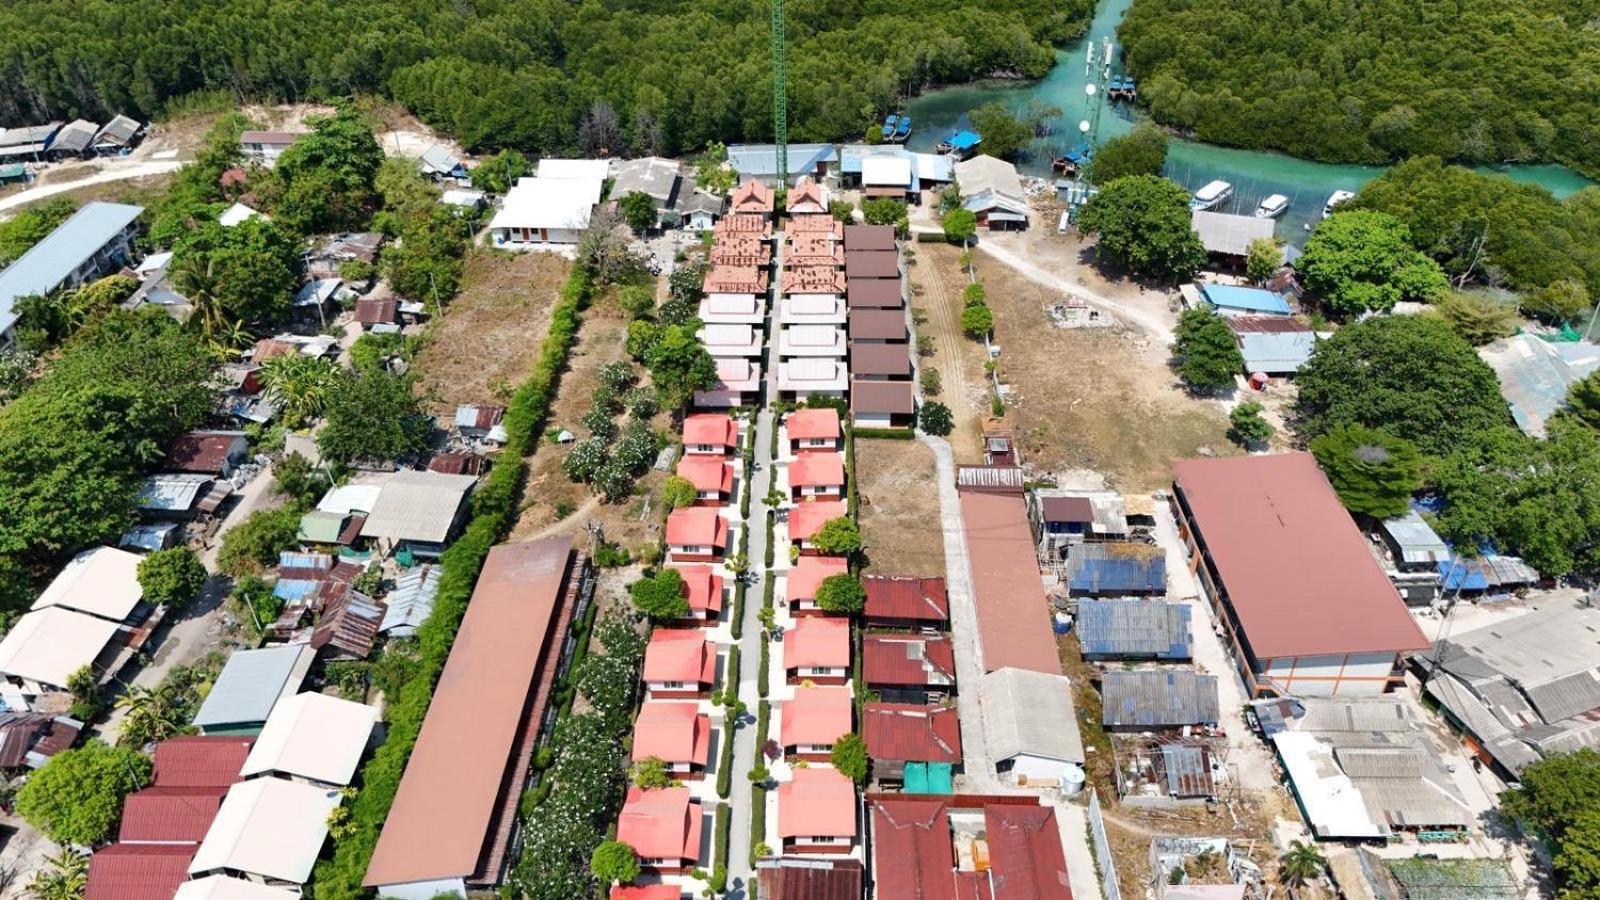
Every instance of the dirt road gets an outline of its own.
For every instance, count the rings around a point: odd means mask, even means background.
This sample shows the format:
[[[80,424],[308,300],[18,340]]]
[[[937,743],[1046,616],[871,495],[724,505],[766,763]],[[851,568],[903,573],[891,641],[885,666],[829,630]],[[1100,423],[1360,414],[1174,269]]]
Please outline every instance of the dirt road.
[[[0,198],[0,220],[8,218],[22,206],[77,189],[93,185],[173,173],[184,164],[180,159],[143,161],[124,166],[118,166],[78,179],[43,184],[23,191]]]

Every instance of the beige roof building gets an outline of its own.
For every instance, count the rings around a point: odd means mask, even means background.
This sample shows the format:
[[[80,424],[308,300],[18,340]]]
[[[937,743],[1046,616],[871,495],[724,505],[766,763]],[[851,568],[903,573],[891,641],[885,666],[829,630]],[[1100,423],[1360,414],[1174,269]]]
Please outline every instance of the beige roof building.
[[[53,688],[64,689],[72,674],[85,666],[93,664],[116,636],[119,626],[115,622],[60,607],[51,606],[24,614],[0,642],[0,674],[21,682],[27,692],[36,693]]]
[[[69,562],[33,604],[32,609],[39,610],[49,607],[60,607],[94,615],[120,623],[133,611],[143,594],[137,578],[137,570],[142,557],[136,554],[103,545],[80,553]]]
[[[265,774],[273,774],[341,787],[349,784],[365,751],[378,715],[375,707],[312,692],[303,692],[279,702],[272,710],[240,773],[244,777]]]
[[[190,875],[206,875],[236,872],[275,882],[302,885],[309,877],[327,836],[329,815],[341,803],[339,790],[269,777],[240,782],[230,788],[210,828],[189,866]]]
[[[475,476],[446,474],[432,471],[405,470],[397,473],[385,483],[361,531],[361,536],[383,539],[395,542],[407,541],[439,544],[446,541],[459,517],[461,506],[477,480]]]

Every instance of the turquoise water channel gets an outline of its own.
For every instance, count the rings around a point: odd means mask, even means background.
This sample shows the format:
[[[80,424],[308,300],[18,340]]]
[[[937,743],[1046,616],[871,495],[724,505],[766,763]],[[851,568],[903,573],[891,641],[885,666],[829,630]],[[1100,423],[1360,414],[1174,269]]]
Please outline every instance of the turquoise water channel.
[[[966,124],[966,111],[996,99],[1019,112],[1032,101],[1061,108],[1063,115],[1051,121],[1052,135],[1036,140],[1031,156],[1020,165],[1024,173],[1051,178],[1050,160],[1080,143],[1078,123],[1090,117],[1091,108],[1085,94],[1087,43],[1109,37],[1114,41],[1116,28],[1132,0],[1101,0],[1086,36],[1057,53],[1057,63],[1047,76],[1037,82],[989,81],[931,91],[909,101],[906,110],[913,118],[914,129],[907,146],[914,150],[929,151],[956,126]],[[1290,197],[1291,205],[1278,224],[1278,236],[1293,243],[1303,242],[1306,226],[1316,221],[1329,194],[1338,189],[1354,191],[1383,171],[1385,167],[1320,163],[1276,153],[1224,147],[1197,141],[1174,139],[1168,156],[1166,174],[1192,191],[1216,178],[1234,184],[1234,196],[1219,211],[1251,214],[1262,198],[1275,193]],[[1551,163],[1486,169],[1518,181],[1540,185],[1560,198],[1594,183],[1570,169]],[[1130,104],[1105,102],[1100,107],[1097,136],[1102,141],[1128,132],[1139,115]]]

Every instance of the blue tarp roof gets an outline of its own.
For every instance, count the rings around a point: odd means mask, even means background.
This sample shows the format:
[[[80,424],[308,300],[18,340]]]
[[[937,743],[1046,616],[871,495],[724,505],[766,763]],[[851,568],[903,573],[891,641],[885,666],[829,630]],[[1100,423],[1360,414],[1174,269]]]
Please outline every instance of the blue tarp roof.
[[[144,211],[138,206],[92,201],[84,206],[0,273],[0,334],[12,327],[17,319],[12,307],[17,298],[37,294],[46,294],[56,289],[81,265],[92,257]]]
[[[928,794],[953,795],[953,767],[951,763],[943,762],[906,762],[903,769],[904,792],[908,794]]]
[[[1077,602],[1077,625],[1083,652],[1088,657],[1139,657],[1172,660],[1190,659],[1190,609],[1187,605],[1151,600],[1084,600]]]
[[[1072,547],[1067,563],[1068,585],[1070,593],[1099,594],[1160,593],[1165,591],[1165,556],[1159,552],[1139,545],[1123,544],[1082,544]]]
[[[955,149],[964,151],[976,147],[981,141],[981,137],[977,132],[970,130],[963,130],[953,133],[946,141]]]
[[[1289,315],[1291,310],[1288,300],[1280,294],[1262,289],[1229,285],[1202,284],[1200,290],[1207,302],[1218,308],[1270,314]]]

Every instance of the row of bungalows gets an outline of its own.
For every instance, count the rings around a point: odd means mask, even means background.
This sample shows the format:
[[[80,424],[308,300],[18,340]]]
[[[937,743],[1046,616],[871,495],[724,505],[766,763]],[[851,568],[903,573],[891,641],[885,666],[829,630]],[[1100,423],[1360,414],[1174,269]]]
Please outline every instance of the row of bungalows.
[[[966,794],[944,797],[897,794],[868,794],[873,862],[877,897],[914,897],[923,900],[960,900],[989,897],[1011,900],[1069,900],[1073,896],[1061,831],[1054,809],[1035,797],[1012,795],[997,796]]]
[[[703,324],[697,336],[715,362],[717,380],[710,388],[694,392],[693,404],[698,408],[719,409],[756,405],[760,397],[764,371],[765,322],[772,285],[774,192],[760,183],[737,188],[729,198],[728,214],[715,223],[698,315]]]
[[[905,301],[905,286],[895,234],[891,226],[850,225],[844,229],[845,267],[851,385],[851,410],[853,422],[862,427],[909,427],[915,421],[916,405],[912,381],[913,371],[911,338]]]
[[[386,898],[427,900],[443,893],[491,890],[502,882],[514,857],[519,804],[541,734],[549,727],[556,711],[550,704],[572,618],[591,597],[594,579],[587,557],[574,550],[570,537],[498,545],[489,552],[365,873],[364,884]]]
[[[103,126],[80,118],[67,123],[57,121],[35,126],[23,126],[0,129],[0,162],[30,161],[35,162],[53,161],[121,154],[135,147],[145,134],[145,126],[132,118],[118,114]]]
[[[781,398],[801,402],[813,397],[844,399],[850,390],[847,329],[848,313],[845,303],[845,227],[827,213],[828,197],[820,183],[802,176],[788,194],[788,215],[779,298],[777,355],[778,359],[778,388]]]

